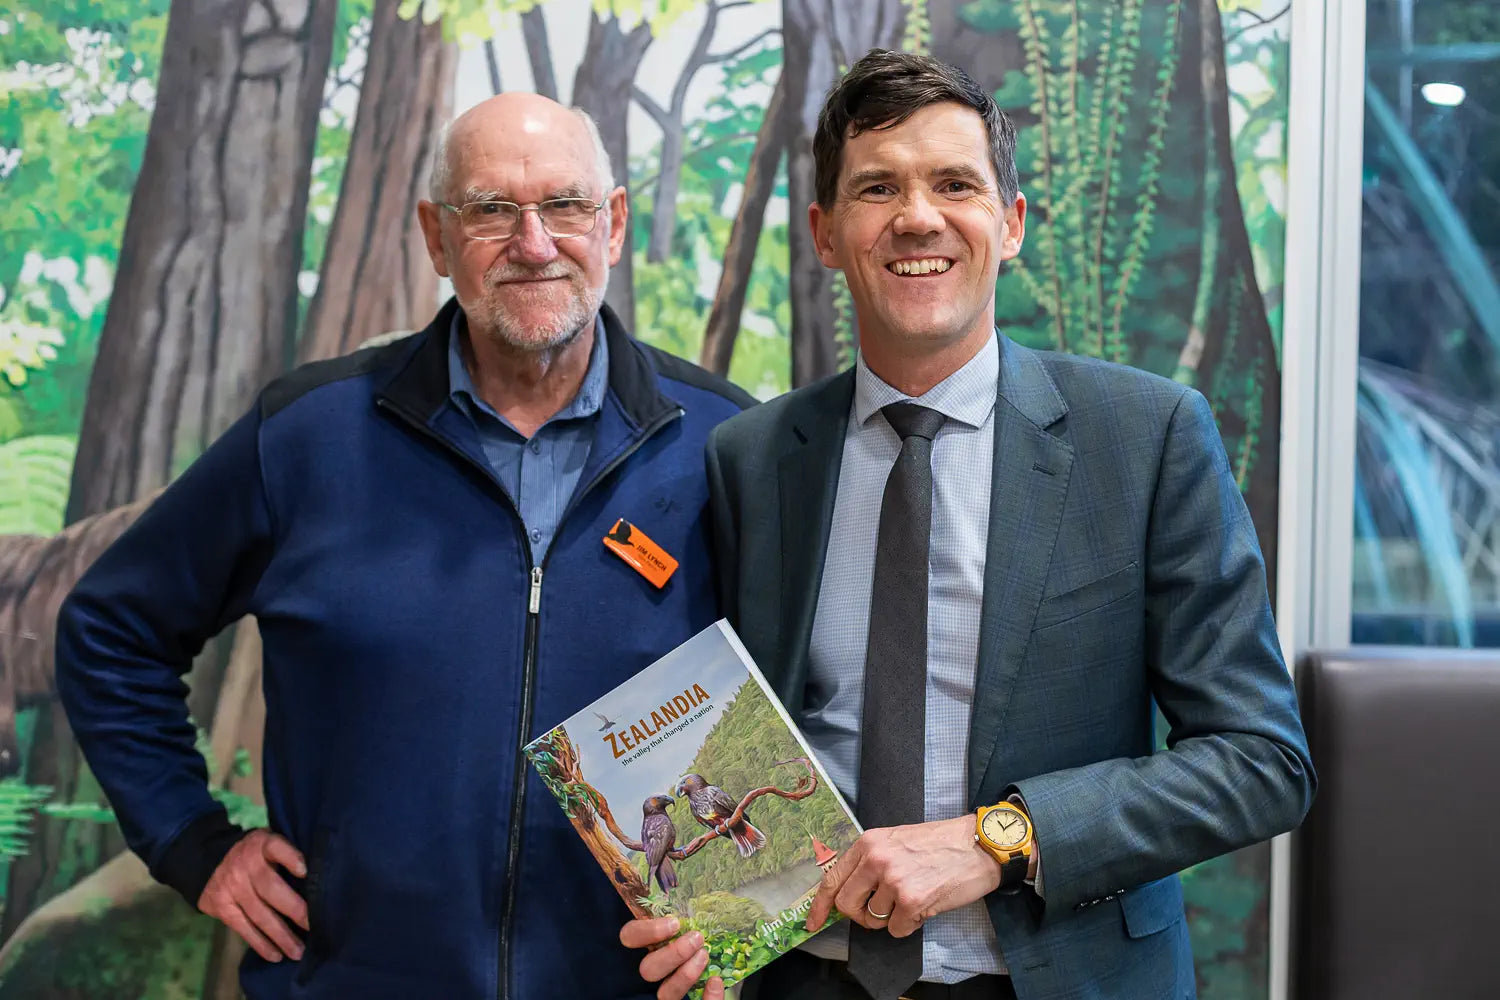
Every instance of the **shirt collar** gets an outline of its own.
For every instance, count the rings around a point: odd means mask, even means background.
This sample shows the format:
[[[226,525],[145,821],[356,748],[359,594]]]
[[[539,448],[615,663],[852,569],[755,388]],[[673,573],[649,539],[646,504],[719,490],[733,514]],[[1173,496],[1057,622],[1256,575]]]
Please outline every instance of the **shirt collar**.
[[[975,428],[982,427],[995,407],[999,369],[999,345],[997,336],[993,333],[976,355],[958,370],[919,397],[911,397],[889,385],[868,367],[862,353],[857,360],[855,378],[854,417],[858,426],[863,426],[886,405],[909,399],[944,414],[949,419]]]
[[[575,397],[547,422],[587,417],[598,412],[608,385],[608,353],[607,340],[602,320],[596,315],[594,330],[594,340],[587,371]],[[472,416],[472,406],[498,417],[492,408],[480,398],[463,357],[463,339],[467,334],[463,310],[456,310],[450,329],[448,359],[450,398],[466,413]]]

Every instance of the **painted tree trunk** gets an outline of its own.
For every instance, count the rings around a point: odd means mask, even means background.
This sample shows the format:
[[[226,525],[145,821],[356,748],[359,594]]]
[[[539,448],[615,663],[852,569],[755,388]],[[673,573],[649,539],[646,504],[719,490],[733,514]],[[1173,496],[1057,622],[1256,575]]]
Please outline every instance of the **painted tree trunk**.
[[[521,24],[533,76],[535,92],[553,100],[559,100],[545,15],[541,6],[530,8],[520,16]]]
[[[973,0],[925,0],[930,34],[929,52],[933,57],[962,68],[991,95],[1001,88],[1006,74],[1024,65],[1025,53],[1018,35],[1013,32],[998,34],[974,30],[961,15]],[[1028,124],[1031,116],[1016,109],[1006,109],[1019,128]]]
[[[1216,0],[1190,0],[1184,7],[1184,39],[1199,58],[1186,69],[1195,74],[1214,137],[1204,169],[1220,180],[1216,185],[1205,185],[1205,196],[1214,198],[1219,239],[1216,256],[1219,281],[1198,366],[1200,389],[1215,402],[1249,391],[1250,403],[1233,407],[1216,406],[1221,431],[1231,447],[1230,462],[1243,490],[1266,562],[1267,580],[1274,596],[1277,558],[1277,516],[1279,485],[1280,393],[1279,357],[1254,269],[1254,263],[1238,190],[1231,135],[1222,20]]]
[[[375,6],[364,75],[337,207],[330,228],[317,289],[301,332],[300,360],[314,360],[348,353],[367,339],[391,330],[418,329],[426,324],[437,306],[438,280],[427,255],[416,213],[417,202],[428,197],[427,179],[434,138],[450,114],[457,46],[443,41],[441,24],[399,19],[395,3]]]
[[[174,0],[168,22],[156,99],[142,164],[123,235],[119,263],[89,388],[67,512],[68,522],[130,502],[168,481],[243,413],[265,382],[287,368],[295,340],[297,285],[313,146],[331,47],[337,0]]]
[[[626,904],[636,917],[649,917],[653,915],[637,901],[649,894],[649,889],[639,873],[629,862],[596,812],[586,804],[566,810],[569,820],[589,851],[607,874],[614,886],[623,894]],[[550,752],[552,758],[549,777],[555,783],[578,786],[586,784],[579,768],[576,749],[566,731],[559,729],[550,734]]]
[[[617,18],[602,19],[596,14],[591,14],[586,49],[574,79],[573,104],[588,112],[596,123],[612,163],[616,181],[627,186],[629,172],[627,123],[633,83],[639,66],[652,39],[650,26],[643,22],[628,32],[623,31]],[[630,330],[635,330],[633,287],[633,227],[627,219],[625,248],[619,263],[611,272],[606,300]]]
[[[823,99],[840,74],[871,47],[898,48],[905,12],[901,0],[877,0],[838,7],[815,0],[783,0],[784,77],[786,81],[787,114],[790,120],[788,153],[789,227],[789,279],[792,320],[791,339],[793,388],[835,372],[839,363],[834,287],[837,276],[822,264],[815,251],[805,214],[815,195],[812,140]]]
[[[662,131],[660,166],[653,201],[652,224],[647,247],[647,262],[662,263],[670,253],[675,229],[677,201],[684,158],[684,115],[686,94],[694,77],[711,59],[709,50],[717,30],[720,6],[711,0],[706,9],[705,18],[691,51],[674,85],[667,109],[658,108],[647,98],[642,98]]]
[[[653,198],[652,226],[647,249],[647,262],[660,263],[666,260],[671,248],[676,218],[676,202],[679,190],[684,154],[684,129],[681,118],[677,117],[664,123],[659,174]]]
[[[728,374],[747,294],[756,250],[764,222],[765,209],[775,188],[777,167],[787,143],[785,113],[786,76],[784,72],[778,79],[758,132],[744,180],[744,191],[733,223],[711,312],[706,327],[700,358],[700,365],[721,375]]]

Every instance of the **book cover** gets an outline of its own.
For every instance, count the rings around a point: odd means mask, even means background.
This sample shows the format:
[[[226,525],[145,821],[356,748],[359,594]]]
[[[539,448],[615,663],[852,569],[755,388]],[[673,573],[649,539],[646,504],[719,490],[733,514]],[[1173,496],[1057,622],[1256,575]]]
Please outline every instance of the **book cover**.
[[[831,783],[731,627],[722,619],[526,747],[527,756],[612,884],[638,917],[677,915],[684,931],[701,930],[711,958],[702,980],[716,974],[731,986],[813,935],[803,925],[825,868],[854,843],[861,831],[845,801]]]

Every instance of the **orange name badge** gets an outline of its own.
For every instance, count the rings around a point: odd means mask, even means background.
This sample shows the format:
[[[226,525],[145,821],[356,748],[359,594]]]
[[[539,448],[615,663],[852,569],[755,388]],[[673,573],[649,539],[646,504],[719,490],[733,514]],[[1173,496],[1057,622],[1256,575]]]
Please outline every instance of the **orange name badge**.
[[[604,545],[612,551],[659,589],[666,584],[678,566],[678,561],[663,550],[639,529],[621,517],[603,539]]]

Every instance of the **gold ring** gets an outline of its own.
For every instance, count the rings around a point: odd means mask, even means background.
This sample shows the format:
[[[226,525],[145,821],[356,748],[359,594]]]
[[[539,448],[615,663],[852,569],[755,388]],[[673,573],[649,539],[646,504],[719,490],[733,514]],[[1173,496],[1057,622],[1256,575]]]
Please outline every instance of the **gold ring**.
[[[886,914],[877,913],[871,909],[868,900],[865,907],[870,916],[878,920],[888,920],[893,913],[884,913]]]

